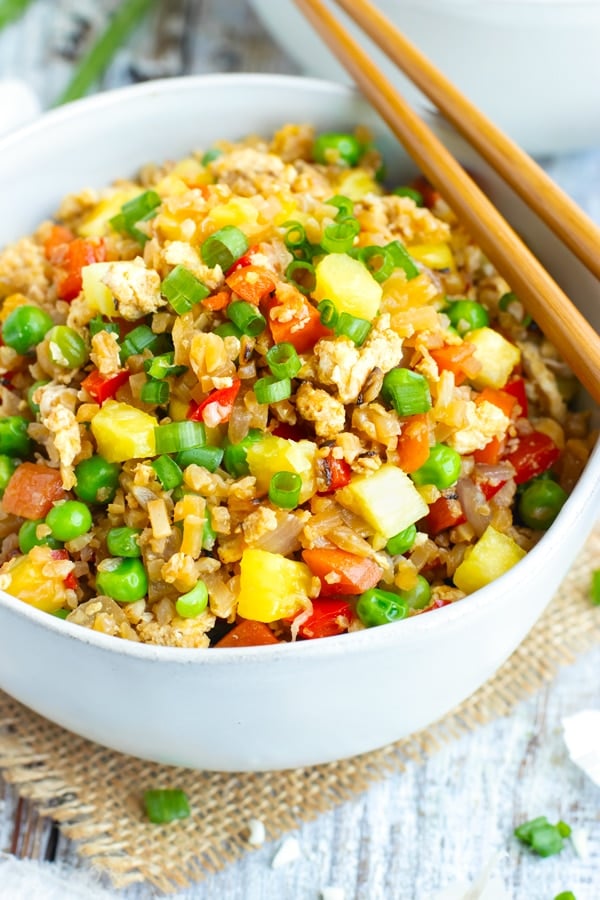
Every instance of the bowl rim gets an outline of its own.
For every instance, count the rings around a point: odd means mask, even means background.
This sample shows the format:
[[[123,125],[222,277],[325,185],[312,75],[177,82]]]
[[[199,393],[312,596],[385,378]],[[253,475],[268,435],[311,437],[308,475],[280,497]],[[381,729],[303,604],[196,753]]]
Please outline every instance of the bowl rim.
[[[600,480],[595,472],[600,468],[600,442],[597,442],[583,473],[553,525],[519,563],[495,581],[455,603],[432,611],[433,615],[419,615],[381,627],[372,628],[319,640],[280,643],[267,646],[222,648],[215,654],[212,648],[182,648],[139,643],[106,635],[66,621],[38,609],[0,590],[0,608],[28,620],[34,626],[107,652],[142,660],[162,660],[168,664],[226,666],[244,661],[259,665],[270,665],[278,659],[331,659],[351,650],[377,652],[393,643],[399,649],[407,642],[411,644],[426,642],[430,630],[453,631],[462,627],[465,619],[485,615],[486,607],[503,602],[503,595],[516,589],[529,570],[542,570],[545,560],[560,553],[561,534],[574,528],[583,511],[593,504],[596,494],[600,494]],[[0,139],[0,153],[21,141],[33,139],[48,127],[75,119],[81,113],[118,105],[140,96],[167,95],[222,85],[243,84],[245,89],[252,89],[252,85],[267,86],[326,94],[366,103],[358,91],[351,86],[327,80],[296,75],[264,73],[224,73],[160,79],[103,92],[47,112],[34,122],[24,125]]]

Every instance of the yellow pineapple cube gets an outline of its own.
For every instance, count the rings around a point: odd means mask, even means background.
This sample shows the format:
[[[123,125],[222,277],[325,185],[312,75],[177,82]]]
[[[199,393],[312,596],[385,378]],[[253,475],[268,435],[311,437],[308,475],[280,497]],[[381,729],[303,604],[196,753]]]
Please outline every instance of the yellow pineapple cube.
[[[116,309],[112,293],[108,287],[103,283],[102,279],[113,263],[107,262],[98,262],[82,267],[82,288],[84,301],[89,310],[94,314],[110,317],[115,315]]]
[[[527,554],[510,536],[495,530],[492,526],[488,526],[481,537],[473,547],[466,551],[465,557],[454,573],[454,583],[458,588],[466,593],[471,593],[493,581],[509,570]]]
[[[132,459],[147,458],[155,455],[155,437],[154,432],[157,422],[154,417],[126,403],[107,400],[91,420],[91,429],[97,444],[99,454],[110,462],[122,462]]]
[[[343,253],[332,253],[325,256],[316,266],[316,285],[312,295],[317,302],[326,299],[331,300],[339,312],[344,312],[357,317],[372,321],[378,313],[382,296],[382,288],[363,263]]]
[[[316,489],[315,465],[317,450],[316,444],[307,440],[294,441],[267,434],[263,439],[251,444],[247,451],[247,462],[251,473],[256,479],[258,493],[267,493],[272,476],[276,473],[282,471],[293,472],[299,475],[302,481],[302,486],[300,494],[300,503],[303,503],[315,494]]]
[[[488,327],[483,327],[470,332],[464,338],[475,346],[474,356],[481,364],[481,369],[471,381],[476,388],[481,389],[488,387],[500,389],[506,384],[514,368],[520,361],[520,350],[498,332]]]
[[[409,254],[416,260],[429,268],[442,271],[445,270],[456,271],[456,263],[450,246],[446,243],[440,243],[426,243],[407,247]]]
[[[348,197],[353,201],[357,201],[361,199],[366,195],[370,193],[381,193],[381,187],[376,181],[371,173],[363,169],[350,169],[342,174],[339,179],[336,192]]]
[[[337,491],[335,497],[338,502],[359,516],[379,534],[387,540],[428,514],[429,508],[407,474],[393,464],[385,464],[373,473],[353,477],[349,485]]]
[[[34,546],[27,555],[16,557],[5,563],[0,572],[2,588],[15,597],[45,612],[53,612],[63,607],[67,597],[67,589],[64,583],[65,575],[61,572],[56,573],[56,562],[53,558],[51,548],[44,546]]]
[[[266,623],[293,616],[307,605],[313,579],[306,563],[290,560],[280,554],[272,553],[254,548],[244,550],[240,565],[240,590],[238,598],[238,612],[241,617]]]

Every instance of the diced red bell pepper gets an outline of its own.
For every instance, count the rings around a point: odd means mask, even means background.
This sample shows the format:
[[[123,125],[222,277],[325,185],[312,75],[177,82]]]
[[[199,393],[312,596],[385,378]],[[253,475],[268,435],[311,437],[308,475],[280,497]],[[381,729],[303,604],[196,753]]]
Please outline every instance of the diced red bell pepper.
[[[338,549],[318,548],[303,551],[302,556],[312,573],[321,579],[321,592],[322,596],[340,595],[357,595],[377,585],[383,574],[383,569],[375,561]]]
[[[59,471],[42,463],[23,462],[14,471],[5,490],[2,500],[2,507],[4,511],[27,519],[37,519],[45,517],[56,501],[63,499],[66,495],[62,485],[62,479]]]
[[[231,299],[231,292],[228,290],[222,290],[207,297],[201,301],[201,305],[206,309],[213,311],[219,311],[227,307]]]
[[[106,252],[104,242],[101,238],[96,240],[77,238],[67,244],[63,266],[64,274],[57,284],[58,297],[69,302],[75,299],[80,293],[82,286],[82,268],[96,262],[103,262],[106,258]]]
[[[473,458],[476,463],[495,465],[499,459],[505,443],[505,441],[497,438],[492,438],[483,448],[473,451]]]
[[[44,249],[45,255],[48,260],[52,260],[55,252],[59,248],[69,243],[74,239],[74,235],[71,230],[64,226],[56,224],[52,226],[48,235],[44,242]]]
[[[345,597],[337,597],[321,598],[312,601],[313,611],[309,618],[304,621],[298,631],[299,636],[308,639],[314,639],[337,635],[346,632],[350,623],[354,617],[352,608]]]
[[[457,497],[447,497],[442,495],[430,506],[428,515],[423,522],[423,528],[432,537],[449,528],[453,528],[465,523],[467,519],[460,502]],[[495,483],[488,481],[476,480],[476,484],[481,490],[486,500],[490,500],[502,487],[507,482],[503,481]]]
[[[324,495],[333,493],[339,489],[344,487],[350,483],[352,472],[350,465],[343,459],[337,458],[330,452],[327,456],[320,458],[318,462],[320,481],[327,485],[326,489],[319,491],[319,494]]]
[[[516,377],[505,384],[503,391],[513,396],[521,408],[520,417],[527,417],[528,413],[528,404],[524,379]]]
[[[266,624],[252,620],[241,620],[221,639],[214,646],[219,648],[228,647],[247,647],[280,643]]]
[[[272,317],[273,310],[280,305],[276,298],[271,298],[265,302],[265,307],[268,314],[267,318],[273,340],[276,344],[286,342],[291,343],[298,353],[305,353],[312,350],[317,341],[324,337],[332,336],[332,331],[321,324],[319,311],[308,300],[300,295],[302,304],[301,311],[299,315],[284,321]]]
[[[76,590],[78,586],[78,581],[73,571],[72,571],[62,580],[67,589]],[[70,559],[68,551],[64,549],[55,549],[51,551],[51,559],[59,560]]]
[[[99,405],[108,399],[114,397],[118,389],[128,381],[130,373],[127,368],[109,376],[103,375],[97,370],[93,370],[82,382],[82,386]]]
[[[560,457],[560,450],[548,435],[538,431],[534,431],[520,437],[516,448],[503,458],[512,464],[516,471],[515,482],[521,484],[548,471]]]
[[[236,398],[242,382],[237,378],[230,387],[216,390],[212,392],[199,404],[192,403],[188,411],[187,418],[193,421],[203,422],[209,427],[215,427],[230,420]]]
[[[244,300],[258,306],[262,298],[274,290],[276,285],[276,275],[265,267],[248,265],[237,269],[227,276],[226,283],[232,291]]]
[[[485,401],[489,402],[501,409],[504,414],[510,419],[517,401],[516,398],[507,391],[487,387],[474,397],[477,404]],[[472,453],[476,463],[493,464],[497,463],[501,455],[505,443],[503,439],[493,438],[481,449],[476,450]]]

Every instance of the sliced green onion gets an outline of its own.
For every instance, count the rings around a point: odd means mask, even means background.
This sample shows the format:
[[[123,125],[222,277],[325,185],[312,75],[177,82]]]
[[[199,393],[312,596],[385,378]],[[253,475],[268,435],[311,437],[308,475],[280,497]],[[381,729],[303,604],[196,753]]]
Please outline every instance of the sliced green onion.
[[[241,300],[230,303],[227,309],[227,314],[229,318],[238,329],[244,334],[252,337],[256,337],[264,331],[266,327],[266,320],[258,310],[255,305],[246,301]]]
[[[273,504],[285,509],[293,509],[297,507],[299,503],[302,486],[302,479],[297,473],[286,471],[281,471],[273,474],[270,481],[268,492],[269,499]]]
[[[174,453],[194,447],[199,447],[204,445],[206,441],[206,432],[203,423],[187,420],[183,422],[174,422],[162,425],[156,426],[154,430],[156,451],[158,455]]]
[[[424,207],[424,199],[422,193],[415,189],[409,186],[400,186],[393,190],[393,194],[404,197],[407,197],[413,200],[418,207]]]
[[[151,465],[155,472],[157,477],[160,482],[163,489],[168,491],[177,487],[183,483],[183,473],[177,462],[168,456],[163,455],[152,461]]]
[[[254,392],[258,403],[261,404],[275,403],[289,398],[292,393],[291,380],[288,378],[279,379],[275,376],[266,376],[257,380],[254,385]]]
[[[353,216],[354,208],[354,202],[347,196],[337,194],[325,201],[327,205],[331,205],[338,208],[338,213],[335,219],[339,221],[344,218]]]
[[[208,590],[204,581],[199,580],[195,586],[188,592],[180,596],[177,600],[175,604],[177,614],[183,618],[195,618],[204,612],[208,604]]]
[[[419,270],[416,264],[409,254],[405,247],[397,240],[395,240],[386,245],[386,249],[392,254],[395,268],[401,268],[405,273],[408,280],[419,276]]]
[[[361,249],[358,255],[359,259],[367,268],[377,282],[381,283],[387,279],[395,269],[394,254],[388,247],[370,246]]]
[[[225,337],[232,336],[236,337],[240,340],[244,333],[232,322],[224,322],[213,329],[213,333],[224,339]]]
[[[345,312],[341,312],[338,317],[337,323],[335,327],[336,334],[347,337],[358,347],[362,346],[371,330],[371,323],[367,320],[357,317]]]
[[[211,552],[216,542],[217,535],[211,524],[210,516],[205,516],[202,539],[202,548]]]
[[[71,610],[62,608],[61,609],[55,610],[51,612],[51,615],[63,620],[66,620]]]
[[[112,227],[120,233],[126,233],[143,244],[148,240],[148,236],[136,227],[137,223],[141,221],[146,221],[155,216],[162,201],[159,195],[154,190],[147,190],[124,204],[121,208],[121,212],[109,220]]]
[[[600,569],[597,569],[592,572],[591,595],[591,600],[594,605],[600,605]]]
[[[147,817],[154,824],[165,824],[177,819],[187,818],[191,814],[188,799],[184,791],[177,789],[155,789],[144,792],[144,804]]]
[[[159,344],[161,336],[154,333],[150,327],[146,325],[140,325],[132,330],[122,341],[120,355],[123,363],[131,356],[143,353],[146,349],[153,351]]]
[[[408,416],[427,412],[432,406],[430,391],[427,379],[421,374],[406,368],[394,368],[384,376],[381,393],[385,401],[391,405],[400,416]]]
[[[140,398],[143,403],[163,405],[168,402],[170,394],[170,385],[165,381],[157,380],[153,380],[145,383],[142,387],[140,393]]]
[[[224,451],[221,447],[206,446],[191,448],[179,452],[176,457],[176,461],[181,470],[193,464],[206,468],[209,472],[215,472],[223,460]]]
[[[205,152],[201,159],[201,164],[206,167],[211,163],[223,155],[223,151],[218,148],[212,148]]]
[[[249,244],[245,235],[238,227],[231,225],[227,225],[215,232],[202,243],[200,250],[204,263],[210,268],[218,266],[225,272],[241,257],[247,252]]]
[[[278,378],[294,378],[298,373],[302,367],[302,363],[294,346],[290,343],[286,342],[282,342],[271,347],[266,354],[266,359],[272,374]]]
[[[432,484],[440,490],[444,490],[456,483],[460,474],[462,459],[460,455],[454,448],[438,442],[431,448],[427,461],[411,475],[413,482],[420,486],[428,484]]]
[[[306,260],[297,259],[291,262],[287,267],[285,271],[285,276],[287,280],[299,290],[306,295],[310,294],[314,289],[316,285],[316,274],[314,265]]]
[[[161,292],[167,299],[174,310],[180,315],[187,313],[199,302],[209,296],[210,290],[184,266],[178,265],[166,276],[161,285]]]
[[[323,325],[334,330],[338,322],[339,314],[337,308],[334,303],[334,302],[328,299],[324,299],[316,306],[320,314],[320,320]]]
[[[291,250],[301,247],[306,243],[306,233],[304,228],[300,222],[294,221],[289,221],[283,224],[287,229],[284,238],[284,242],[286,247]]]
[[[101,331],[105,331],[116,334],[119,337],[120,331],[118,325],[112,322],[106,322],[99,316],[97,316],[88,323],[88,326],[91,336],[94,336]]]
[[[33,1],[31,0],[5,0],[0,7],[0,29],[23,14],[28,5]]]
[[[560,821],[555,825],[550,824],[545,816],[542,816],[522,824],[515,829],[514,834],[518,839],[529,846],[535,852],[544,858],[559,853],[564,847],[564,839],[571,834],[571,828],[565,823]]]
[[[247,450],[252,443],[262,440],[263,436],[263,432],[254,428],[249,430],[248,434],[240,441],[236,443],[231,443],[226,439],[224,450],[223,464],[226,471],[235,478],[243,477],[249,475],[249,468],[247,462]]]
[[[174,352],[169,352],[144,361],[144,369],[147,375],[151,378],[159,380],[171,376],[176,376],[184,374],[187,370],[187,366],[174,364]]]
[[[321,240],[321,245],[327,253],[345,253],[353,247],[355,237],[359,234],[361,229],[360,223],[355,217],[348,217],[327,226],[324,230]]]

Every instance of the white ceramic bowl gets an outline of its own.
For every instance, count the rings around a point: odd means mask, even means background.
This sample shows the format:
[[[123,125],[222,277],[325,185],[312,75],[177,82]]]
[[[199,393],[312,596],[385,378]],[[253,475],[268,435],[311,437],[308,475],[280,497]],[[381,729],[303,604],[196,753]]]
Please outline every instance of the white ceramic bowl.
[[[372,0],[477,105],[531,153],[546,154],[590,146],[600,142],[600,52],[600,0]],[[348,81],[348,76],[302,16],[292,0],[250,0],[264,24],[289,55],[310,75]],[[354,33],[414,103],[423,98],[352,25]]]
[[[551,529],[527,557],[497,582],[452,606],[396,624],[323,640],[247,649],[189,650],[136,644],[102,635],[44,614],[7,595],[0,593],[0,688],[48,718],[81,735],[124,752],[157,761],[218,770],[263,770],[313,764],[348,756],[381,746],[430,724],[478,688],[516,648],[544,608],[592,524],[599,497],[600,452],[596,451],[576,488]],[[41,219],[53,213],[64,193],[132,173],[143,162],[177,157],[221,137],[236,138],[251,132],[267,133],[290,119],[314,122],[320,129],[341,130],[360,122],[374,127],[392,171],[408,165],[376,118],[350,89],[337,85],[289,77],[233,75],[154,82],[96,97],[54,112],[0,142],[0,195],[5,213],[0,218],[0,245],[32,230]],[[484,180],[533,246],[541,246],[560,280],[587,312],[600,316],[599,288],[565,250],[561,254],[545,229],[524,214],[512,194],[496,195],[494,179],[482,172]],[[471,169],[481,171],[476,158],[469,159]]]

